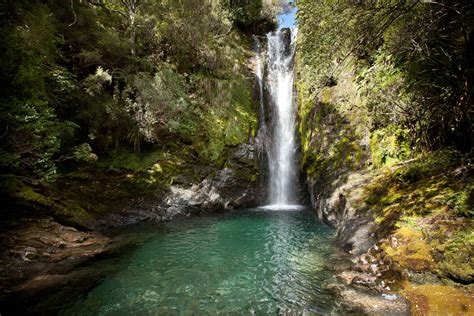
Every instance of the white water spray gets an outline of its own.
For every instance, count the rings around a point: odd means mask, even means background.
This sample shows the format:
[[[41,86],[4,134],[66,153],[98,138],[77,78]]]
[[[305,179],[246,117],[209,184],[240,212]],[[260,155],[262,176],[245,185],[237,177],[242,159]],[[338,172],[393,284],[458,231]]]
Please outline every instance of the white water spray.
[[[270,178],[270,201],[272,205],[290,205],[295,203],[296,169],[295,120],[295,111],[293,105],[294,58],[295,50],[295,44],[297,29],[291,29],[291,39],[288,38],[288,29],[267,34],[268,47],[267,52],[267,63],[268,73],[266,82],[274,109],[272,144],[269,154]]]

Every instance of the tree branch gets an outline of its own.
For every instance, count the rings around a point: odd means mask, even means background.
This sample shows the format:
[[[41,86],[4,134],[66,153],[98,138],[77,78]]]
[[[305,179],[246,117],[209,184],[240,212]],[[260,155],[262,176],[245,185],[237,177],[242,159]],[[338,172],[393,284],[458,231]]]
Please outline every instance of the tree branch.
[[[111,8],[102,0],[87,0],[88,3],[95,6],[99,7],[110,13],[116,13],[126,18],[128,18],[128,12],[126,12],[119,10]]]
[[[74,7],[74,0],[71,0],[70,3],[71,8],[74,16],[74,19],[72,23],[68,25],[70,27],[74,25],[74,23],[75,25],[77,21],[77,17]]]

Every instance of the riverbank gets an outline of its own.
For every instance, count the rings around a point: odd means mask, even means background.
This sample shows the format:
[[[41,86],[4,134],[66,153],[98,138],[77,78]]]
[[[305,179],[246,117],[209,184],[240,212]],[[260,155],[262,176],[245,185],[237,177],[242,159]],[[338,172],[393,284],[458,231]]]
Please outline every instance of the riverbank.
[[[339,277],[348,287],[337,290],[343,301],[353,305],[357,295],[349,291],[360,290],[371,293],[371,298],[384,296],[394,300],[406,300],[413,315],[423,315],[427,313],[450,314],[468,314],[473,311],[474,290],[473,286],[474,266],[472,261],[474,245],[473,199],[473,171],[472,156],[452,151],[428,153],[418,158],[381,169],[352,172],[345,177],[328,197],[317,200],[317,216],[336,227],[338,243],[350,256],[353,264],[339,272]],[[369,314],[377,313],[368,299],[360,298],[362,311]],[[399,313],[398,307],[392,306],[388,311]]]
[[[76,278],[74,269],[98,257],[113,253],[127,246],[127,242],[110,237],[109,232],[117,227],[145,222],[157,223],[171,220],[176,217],[194,215],[243,207],[260,205],[262,197],[267,194],[259,179],[259,166],[257,149],[251,144],[242,144],[226,150],[227,156],[220,165],[203,167],[192,163],[193,159],[181,153],[151,162],[147,166],[142,162],[143,170],[136,171],[119,169],[111,170],[110,165],[105,169],[98,166],[62,175],[55,183],[50,185],[12,176],[2,176],[2,203],[5,207],[2,213],[2,225],[0,235],[2,251],[0,288],[2,301],[8,301],[8,297],[22,297],[28,299],[44,293]]]
[[[61,280],[63,275],[90,260],[114,251],[117,247],[108,232],[114,228],[146,221],[155,223],[181,216],[258,204],[265,194],[259,181],[260,169],[254,144],[245,145],[257,134],[257,105],[253,95],[255,78],[250,61],[253,56],[251,34],[264,34],[275,27],[276,7],[252,4],[252,10],[244,16],[238,13],[248,4],[199,3],[192,1],[162,3],[134,1],[115,4],[107,2],[74,1],[66,7],[60,2],[39,3],[8,1],[0,5],[3,18],[0,27],[1,40],[0,143],[0,227],[1,265],[0,288],[2,302],[15,295],[28,297],[27,291],[40,293]]]
[[[361,313],[377,314],[372,305],[382,306],[374,298],[404,302],[411,315],[473,313],[473,271],[474,227],[472,127],[469,110],[460,110],[471,103],[468,90],[453,88],[464,83],[443,77],[449,72],[433,65],[440,62],[434,50],[459,49],[454,55],[461,56],[464,48],[437,42],[434,35],[447,31],[443,24],[458,25],[457,31],[462,31],[460,15],[439,23],[437,31],[429,30],[415,34],[411,33],[428,25],[420,22],[415,28],[411,23],[443,11],[434,4],[418,3],[416,9],[407,4],[404,13],[380,30],[367,26],[395,12],[377,2],[364,7],[349,3],[330,4],[302,0],[298,5],[302,12],[299,16],[299,37],[297,55],[298,127],[301,140],[301,167],[306,175],[306,183],[313,208],[320,218],[336,227],[338,242],[353,263],[338,273],[347,286],[338,290],[343,301],[350,305],[360,301]],[[449,59],[440,63],[460,72],[466,69],[453,65],[460,60]],[[412,43],[426,42],[425,50],[418,50]],[[456,41],[451,29],[443,38]],[[428,62],[421,68],[420,60]],[[358,300],[354,292],[362,294]]]
[[[318,217],[336,228],[338,244],[348,254],[336,253],[327,265],[345,286],[337,283],[330,289],[344,307],[362,313],[392,312],[422,314],[427,311],[446,312],[459,312],[472,309],[472,239],[473,223],[469,216],[472,172],[471,157],[454,152],[442,152],[428,155],[387,168],[349,173],[328,197],[316,204]],[[115,227],[140,223],[167,221],[180,216],[187,216],[248,205],[259,205],[258,182],[251,181],[253,177],[243,177],[238,171],[257,168],[254,153],[247,144],[235,150],[223,169],[211,172],[198,184],[175,182],[166,190],[149,190],[147,194],[137,195],[128,179],[138,178],[97,173],[95,177],[66,177],[58,182],[69,196],[58,198],[59,191],[31,183],[16,184],[16,207],[3,214],[2,245],[2,301],[12,297],[22,297],[27,301],[55,291],[65,284],[72,284],[83,277],[76,271],[77,267],[102,257],[111,255],[133,245],[134,241],[112,237],[109,232]],[[84,217],[71,217],[60,211],[66,207],[65,200],[70,209],[84,209]],[[93,207],[103,212],[91,213],[88,207]],[[240,181],[235,178],[235,174],[241,175]]]

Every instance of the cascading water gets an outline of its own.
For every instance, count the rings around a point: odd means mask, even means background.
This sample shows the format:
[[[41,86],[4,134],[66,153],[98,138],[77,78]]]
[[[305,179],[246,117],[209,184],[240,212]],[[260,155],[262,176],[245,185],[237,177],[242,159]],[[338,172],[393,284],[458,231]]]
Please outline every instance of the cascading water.
[[[267,34],[267,73],[266,82],[274,112],[273,117],[273,126],[272,145],[269,153],[270,185],[270,203],[275,207],[284,207],[295,203],[296,169],[295,120],[295,116],[293,104],[293,91],[295,42],[297,29],[285,29]]]

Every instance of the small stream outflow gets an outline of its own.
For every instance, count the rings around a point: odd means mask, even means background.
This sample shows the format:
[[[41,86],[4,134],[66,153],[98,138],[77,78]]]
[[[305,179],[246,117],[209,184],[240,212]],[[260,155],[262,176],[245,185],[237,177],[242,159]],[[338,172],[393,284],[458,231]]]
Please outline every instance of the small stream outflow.
[[[269,102],[272,112],[271,140],[268,148],[268,155],[270,186],[270,205],[279,206],[295,204],[296,169],[295,118],[295,111],[293,103],[294,60],[297,29],[284,29],[267,34],[267,43],[265,77],[262,72],[262,55],[259,42],[257,48],[257,79],[259,84],[260,100],[260,111],[264,111],[264,84],[268,93]],[[265,121],[261,118],[261,128],[265,128]]]

